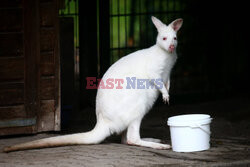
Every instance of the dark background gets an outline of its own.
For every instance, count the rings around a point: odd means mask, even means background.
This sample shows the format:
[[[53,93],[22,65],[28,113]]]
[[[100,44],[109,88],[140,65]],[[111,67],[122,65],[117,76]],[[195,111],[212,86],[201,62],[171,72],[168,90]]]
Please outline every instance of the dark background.
[[[194,79],[197,77],[201,77],[197,81],[191,85],[187,84],[183,89],[191,89],[196,90],[212,100],[218,97],[225,98],[232,96],[248,96],[249,90],[249,74],[248,76],[249,68],[249,52],[248,48],[249,30],[249,24],[245,21],[248,20],[246,5],[243,1],[237,1],[237,3],[230,1],[190,1],[187,14],[184,14],[184,29],[180,36],[186,40],[182,47],[178,49],[181,54],[176,68],[177,72],[183,73],[187,74],[181,77],[185,78]]]

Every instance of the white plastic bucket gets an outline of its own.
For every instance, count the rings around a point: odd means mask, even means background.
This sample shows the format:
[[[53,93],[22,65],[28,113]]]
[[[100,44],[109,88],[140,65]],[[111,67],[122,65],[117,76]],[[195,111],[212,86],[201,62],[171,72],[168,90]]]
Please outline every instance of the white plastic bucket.
[[[206,150],[210,148],[210,125],[212,118],[210,118],[210,115],[202,114],[188,114],[186,115],[182,115],[170,117],[168,120],[168,124],[170,127],[170,131],[172,147],[173,151],[180,152],[190,152],[201,151]]]

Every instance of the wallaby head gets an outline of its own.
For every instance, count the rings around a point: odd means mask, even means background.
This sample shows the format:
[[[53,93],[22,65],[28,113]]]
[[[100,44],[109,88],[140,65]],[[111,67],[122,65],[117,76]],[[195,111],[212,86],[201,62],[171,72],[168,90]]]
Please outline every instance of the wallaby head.
[[[168,25],[167,25],[163,23],[158,19],[156,17],[152,16],[152,21],[156,28],[157,28],[158,34],[156,44],[165,50],[170,53],[173,53],[175,50],[177,46],[177,33],[180,28],[181,28],[183,21],[182,19],[177,19],[173,21],[173,22]]]

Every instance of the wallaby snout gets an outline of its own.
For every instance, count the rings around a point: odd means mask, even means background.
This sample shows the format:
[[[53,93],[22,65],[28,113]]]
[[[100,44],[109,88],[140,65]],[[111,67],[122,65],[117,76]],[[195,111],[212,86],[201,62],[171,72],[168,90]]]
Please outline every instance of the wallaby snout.
[[[171,44],[168,49],[168,51],[172,53],[172,51],[173,53],[175,49],[175,45]]]

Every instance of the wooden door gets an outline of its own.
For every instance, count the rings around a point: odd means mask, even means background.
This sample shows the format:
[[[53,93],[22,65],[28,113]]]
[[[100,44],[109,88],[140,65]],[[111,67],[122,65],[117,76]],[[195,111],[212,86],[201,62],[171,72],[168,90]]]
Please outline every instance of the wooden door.
[[[60,130],[60,119],[59,88],[60,84],[59,75],[58,22],[57,0],[3,0],[0,4],[0,18],[1,22],[0,27],[0,136],[14,134],[34,133],[43,131]]]

